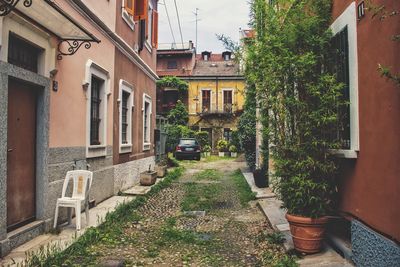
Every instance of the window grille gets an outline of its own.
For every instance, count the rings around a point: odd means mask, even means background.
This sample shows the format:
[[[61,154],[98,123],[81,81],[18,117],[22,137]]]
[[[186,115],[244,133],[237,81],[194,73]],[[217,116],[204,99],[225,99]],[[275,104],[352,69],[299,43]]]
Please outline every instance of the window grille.
[[[150,109],[149,111],[150,104],[147,102],[145,102],[144,115],[144,141],[145,143],[149,143],[150,142],[149,137],[149,117]]]
[[[90,144],[93,145],[100,145],[100,134],[99,134],[101,118],[100,117],[100,108],[101,98],[100,94],[101,90],[101,87],[104,81],[96,77],[92,76],[91,83],[91,92],[90,121]]]
[[[8,59],[8,63],[12,64],[30,71],[37,73],[38,71],[38,62],[39,56],[42,50],[34,46],[11,33],[10,32],[9,38]]]
[[[333,37],[332,42],[334,54],[332,67],[338,81],[343,84],[341,100],[347,104],[340,106],[337,111],[339,120],[336,129],[334,138],[340,141],[342,149],[350,149],[350,90],[349,67],[349,55],[348,32],[347,25],[343,30],[338,33]]]
[[[122,118],[121,122],[122,144],[127,144],[128,142],[127,138],[128,126],[128,102],[130,95],[128,92],[124,91],[122,93],[122,109],[121,118]]]

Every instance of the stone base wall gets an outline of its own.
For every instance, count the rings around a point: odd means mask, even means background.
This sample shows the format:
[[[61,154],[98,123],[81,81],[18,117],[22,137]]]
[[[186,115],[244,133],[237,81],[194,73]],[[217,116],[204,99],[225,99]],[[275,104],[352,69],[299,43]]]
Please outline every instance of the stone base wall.
[[[120,191],[123,191],[139,183],[139,176],[141,172],[148,170],[150,164],[152,169],[154,169],[155,163],[155,156],[149,157],[132,161],[117,165],[114,166],[114,194],[116,194]]]
[[[66,172],[75,169],[88,169],[93,172],[93,180],[90,192],[90,199],[94,200],[98,203],[114,195],[113,187],[114,187],[113,167],[112,158],[112,148],[111,146],[107,148],[107,154],[105,157],[91,158],[85,159],[85,147],[76,147],[50,148],[49,154],[49,167],[48,171],[49,175],[48,202],[47,208],[45,210],[45,218],[53,218],[55,210],[56,202],[57,198],[61,197],[61,193]],[[66,209],[61,208],[60,211],[59,222],[67,220],[66,213]],[[69,187],[69,193],[72,188],[72,184],[71,183]]]
[[[351,238],[353,259],[352,259],[356,266],[371,267],[400,267],[400,246],[394,242],[379,234],[357,220],[353,220],[351,224]]]

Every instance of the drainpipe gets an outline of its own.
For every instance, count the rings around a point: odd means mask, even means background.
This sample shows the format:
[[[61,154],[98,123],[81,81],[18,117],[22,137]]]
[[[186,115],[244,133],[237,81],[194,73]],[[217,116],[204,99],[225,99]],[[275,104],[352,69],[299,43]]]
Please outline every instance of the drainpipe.
[[[218,106],[219,100],[219,87],[218,89],[219,84],[218,77],[216,77],[216,111],[220,110],[219,109],[219,104]]]

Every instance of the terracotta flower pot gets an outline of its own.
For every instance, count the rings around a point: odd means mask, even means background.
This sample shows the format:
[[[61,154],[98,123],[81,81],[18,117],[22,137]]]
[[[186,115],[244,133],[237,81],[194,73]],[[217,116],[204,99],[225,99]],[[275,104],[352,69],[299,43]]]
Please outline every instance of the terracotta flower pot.
[[[157,172],[155,171],[150,171],[152,172],[145,171],[147,172],[142,172],[140,175],[140,184],[144,186],[148,186],[153,185],[156,181],[157,176]]]
[[[322,242],[324,238],[325,229],[329,219],[328,217],[322,217],[314,219],[305,217],[297,216],[286,214],[286,218],[289,223],[294,246],[297,251],[309,254],[320,252],[322,247]]]

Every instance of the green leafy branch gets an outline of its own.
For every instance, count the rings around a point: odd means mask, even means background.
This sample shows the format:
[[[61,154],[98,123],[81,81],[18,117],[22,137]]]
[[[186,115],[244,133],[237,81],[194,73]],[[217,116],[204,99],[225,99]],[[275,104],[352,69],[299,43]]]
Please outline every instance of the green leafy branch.
[[[370,11],[372,14],[372,18],[379,16],[379,21],[383,21],[388,18],[396,16],[400,14],[400,10],[394,10],[388,11],[385,5],[376,5],[372,3],[372,0],[368,0],[367,2],[366,0],[366,10]],[[378,64],[378,70],[381,74],[381,76],[391,80],[395,82],[399,87],[400,85],[400,73],[393,73],[393,72],[390,67],[384,66],[380,64]],[[394,34],[396,35],[392,35],[391,40],[396,42],[400,42],[400,34]]]

